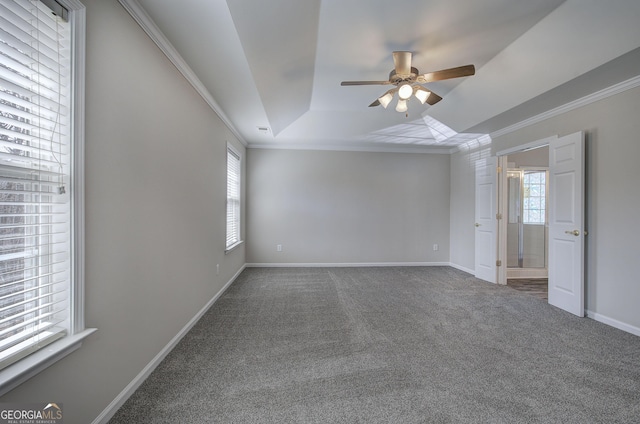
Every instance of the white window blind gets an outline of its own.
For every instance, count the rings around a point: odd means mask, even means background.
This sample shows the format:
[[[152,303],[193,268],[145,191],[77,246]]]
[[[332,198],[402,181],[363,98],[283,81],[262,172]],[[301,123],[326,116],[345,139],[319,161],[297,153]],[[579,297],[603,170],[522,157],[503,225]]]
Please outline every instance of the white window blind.
[[[0,370],[69,333],[71,326],[71,248],[70,153],[70,73],[70,25],[39,1],[21,0],[0,0]]]
[[[240,229],[241,221],[240,217],[241,187],[241,164],[240,155],[230,148],[227,148],[227,204],[226,227],[226,248],[229,249],[241,241],[240,236]]]

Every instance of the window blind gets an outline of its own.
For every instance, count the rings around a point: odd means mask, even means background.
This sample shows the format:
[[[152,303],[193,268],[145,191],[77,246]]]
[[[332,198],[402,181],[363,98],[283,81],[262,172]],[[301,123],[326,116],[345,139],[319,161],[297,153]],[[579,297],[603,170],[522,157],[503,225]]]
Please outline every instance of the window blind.
[[[226,247],[227,249],[240,242],[240,218],[241,184],[240,185],[241,169],[240,156],[233,149],[227,148],[227,201],[226,230]]]
[[[0,0],[0,370],[27,355],[66,335],[70,329],[71,251],[70,152],[70,35],[70,24],[55,15],[42,2],[30,0]]]

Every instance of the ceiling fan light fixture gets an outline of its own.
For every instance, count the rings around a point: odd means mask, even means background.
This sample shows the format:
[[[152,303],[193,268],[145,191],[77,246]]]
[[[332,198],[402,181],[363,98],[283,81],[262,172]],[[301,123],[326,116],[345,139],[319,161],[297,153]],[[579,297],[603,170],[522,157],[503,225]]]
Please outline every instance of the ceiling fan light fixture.
[[[378,99],[378,100],[382,106],[386,109],[390,102],[392,101],[393,97],[393,93],[388,92],[379,98]]]
[[[423,105],[432,93],[419,87],[415,87],[415,96]]]
[[[379,85],[391,85],[395,87],[379,97],[368,106],[373,107],[381,105],[386,109],[397,91],[399,99],[396,108],[398,112],[407,112],[407,102],[413,95],[423,104],[427,103],[432,106],[443,99],[439,95],[421,86],[423,84],[455,78],[470,76],[475,74],[475,65],[467,65],[421,74],[417,68],[411,66],[412,52],[408,51],[393,51],[394,70],[392,69],[387,80],[369,81],[342,81],[340,86]]]
[[[401,100],[405,100],[405,101],[409,99],[413,93],[413,87],[409,84],[404,84],[399,87],[398,91],[398,95]]]
[[[404,99],[400,98],[395,109],[398,112],[406,112],[408,109],[407,105],[407,101]]]

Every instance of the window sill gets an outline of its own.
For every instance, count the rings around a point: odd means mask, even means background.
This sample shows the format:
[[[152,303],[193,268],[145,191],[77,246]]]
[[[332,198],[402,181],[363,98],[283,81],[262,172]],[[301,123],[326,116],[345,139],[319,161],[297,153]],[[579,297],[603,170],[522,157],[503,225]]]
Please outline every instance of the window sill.
[[[90,328],[72,336],[66,337],[30,355],[0,371],[0,397],[8,392],[79,348],[85,338],[98,329]]]
[[[229,253],[244,243],[243,239],[242,241],[241,239],[240,241],[230,246],[225,249],[225,254],[227,254]]]

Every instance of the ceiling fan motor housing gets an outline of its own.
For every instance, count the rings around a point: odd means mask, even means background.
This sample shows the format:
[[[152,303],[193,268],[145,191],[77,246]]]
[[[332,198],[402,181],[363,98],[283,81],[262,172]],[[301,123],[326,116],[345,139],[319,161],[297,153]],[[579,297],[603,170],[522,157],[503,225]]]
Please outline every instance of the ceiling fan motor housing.
[[[414,67],[411,67],[411,74],[397,74],[395,70],[392,70],[389,75],[389,80],[392,84],[397,85],[407,82],[411,83],[415,82],[419,73],[418,69]]]

